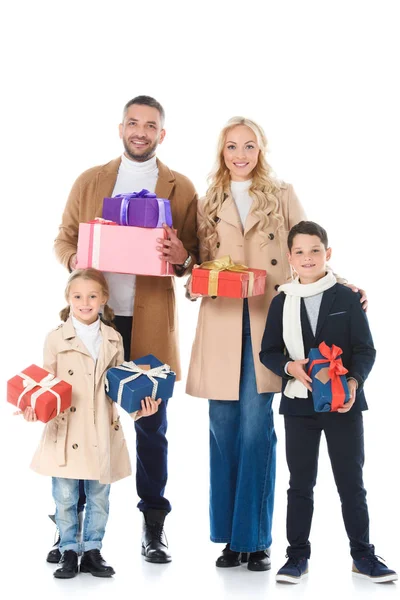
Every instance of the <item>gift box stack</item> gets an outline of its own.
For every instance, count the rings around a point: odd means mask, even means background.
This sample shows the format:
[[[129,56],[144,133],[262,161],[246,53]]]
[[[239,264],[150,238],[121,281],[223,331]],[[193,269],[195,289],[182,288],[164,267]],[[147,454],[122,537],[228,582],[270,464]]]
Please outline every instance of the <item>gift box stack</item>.
[[[227,255],[213,261],[204,262],[199,267],[195,266],[192,272],[191,291],[193,295],[198,295],[214,297],[246,298],[253,296],[265,294],[266,270],[248,268],[247,266],[234,263],[229,255]]]
[[[106,374],[106,390],[107,394],[113,401],[117,403],[129,413],[135,412],[141,409],[141,402],[147,395],[155,399],[161,398],[164,402],[172,397],[176,376],[175,372],[171,371],[169,365],[163,363],[152,355],[147,355],[134,361],[124,362],[119,366],[109,369]]]
[[[156,195],[146,190],[129,194],[121,194],[111,198],[104,198],[102,214],[102,218],[79,224],[77,259],[77,268],[93,267],[102,271],[140,275],[167,276],[173,275],[173,270],[169,262],[160,260],[157,249],[157,238],[167,238],[167,233],[162,227],[163,222],[172,227],[172,218],[169,200],[156,198]]]
[[[309,353],[308,374],[312,379],[312,392],[314,408],[315,412],[334,412],[341,408],[349,401],[350,397],[349,389],[345,375],[348,371],[343,365],[340,356],[342,353],[342,349],[334,344],[330,348],[324,341],[316,348],[312,348]]]
[[[12,378],[7,383],[7,401],[16,406],[23,412],[29,405],[33,408],[39,421],[46,423],[71,406],[72,394],[72,386],[68,383],[56,377],[44,369],[35,365],[31,365]]]

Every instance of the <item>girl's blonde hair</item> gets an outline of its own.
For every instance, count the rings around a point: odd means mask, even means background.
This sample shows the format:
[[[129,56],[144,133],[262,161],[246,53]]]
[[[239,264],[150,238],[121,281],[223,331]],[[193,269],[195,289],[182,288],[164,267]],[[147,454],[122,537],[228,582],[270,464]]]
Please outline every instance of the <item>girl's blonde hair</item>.
[[[223,153],[228,132],[237,126],[247,126],[253,131],[260,149],[257,164],[252,173],[252,182],[248,192],[254,201],[251,211],[260,219],[256,229],[263,233],[267,242],[267,230],[271,217],[277,219],[280,226],[283,221],[279,213],[279,203],[278,194],[280,187],[278,182],[274,179],[271,168],[267,162],[265,156],[267,149],[267,139],[261,126],[249,119],[238,116],[230,119],[222,130],[218,138],[217,155],[215,166],[209,177],[209,186],[207,190],[203,207],[204,217],[198,228],[200,243],[207,256],[212,259],[216,248],[217,240],[216,224],[217,215],[221,208],[226,196],[230,191],[230,173],[224,161]]]
[[[100,285],[102,292],[107,299],[109,298],[109,289],[108,284],[102,272],[92,268],[87,268],[85,269],[78,269],[73,271],[69,277],[65,290],[65,298],[68,302],[70,293],[70,289],[73,282],[80,278],[86,280],[94,281]],[[115,328],[114,324],[112,322],[114,319],[114,312],[106,303],[103,308],[103,321],[107,324]],[[70,315],[70,306],[68,305],[59,312],[61,320],[65,322]]]

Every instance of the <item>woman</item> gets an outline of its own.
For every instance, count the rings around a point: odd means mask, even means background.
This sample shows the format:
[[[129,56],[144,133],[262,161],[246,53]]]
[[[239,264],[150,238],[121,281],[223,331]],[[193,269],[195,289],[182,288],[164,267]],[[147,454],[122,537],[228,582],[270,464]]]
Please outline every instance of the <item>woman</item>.
[[[285,282],[290,275],[290,267],[286,257],[288,230],[306,216],[291,186],[274,179],[265,157],[267,141],[262,128],[249,119],[237,117],[231,119],[220,134],[216,166],[205,198],[198,203],[198,230],[201,260],[206,262],[229,254],[234,262],[267,271],[266,294],[243,300],[203,297],[187,382],[187,393],[194,396],[209,398],[210,432],[210,507],[211,541],[227,544],[216,563],[218,567],[234,567],[248,559],[248,569],[261,572],[270,568],[269,552],[274,498],[276,437],[273,422],[272,405],[273,393],[281,390],[281,380],[259,362],[259,352],[269,306],[279,285]]]

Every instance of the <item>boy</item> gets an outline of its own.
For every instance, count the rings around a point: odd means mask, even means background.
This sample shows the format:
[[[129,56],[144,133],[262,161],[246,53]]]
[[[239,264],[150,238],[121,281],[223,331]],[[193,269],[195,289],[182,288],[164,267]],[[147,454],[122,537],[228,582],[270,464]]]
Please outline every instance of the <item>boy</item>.
[[[336,278],[326,265],[331,255],[326,231],[314,222],[302,221],[290,230],[288,238],[288,260],[298,275],[294,282],[279,286],[280,294],[274,298],[269,311],[260,354],[260,361],[283,379],[280,413],[285,416],[286,454],[290,477],[287,512],[288,560],[275,576],[278,582],[298,583],[307,572],[310,553],[309,536],[313,511],[313,491],[316,481],[319,446],[322,430],[325,434],[332,467],[342,506],[343,519],[349,540],[354,574],[378,583],[397,580],[397,574],[378,559],[373,545],[369,543],[369,519],[362,473],[364,458],[362,411],[367,409],[363,385],[375,361],[375,351],[367,319],[357,296],[347,287],[336,282]],[[335,345],[341,348],[343,365],[348,369],[347,378],[351,400],[336,412],[314,412],[311,379],[307,374],[308,352],[324,341],[329,346]]]

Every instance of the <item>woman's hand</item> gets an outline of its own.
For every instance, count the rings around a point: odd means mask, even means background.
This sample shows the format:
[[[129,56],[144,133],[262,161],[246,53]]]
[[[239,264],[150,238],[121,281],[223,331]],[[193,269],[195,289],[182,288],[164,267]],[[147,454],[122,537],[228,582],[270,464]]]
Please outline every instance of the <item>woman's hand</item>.
[[[142,409],[137,412],[137,418],[142,417],[147,417],[152,415],[156,413],[160,404],[163,400],[160,398],[154,401],[151,397],[147,397],[141,401]]]
[[[360,288],[352,284],[346,284],[352,291],[356,293],[359,292],[361,295],[360,303],[362,304],[362,308],[366,313],[368,306],[368,301],[366,292]]]
[[[305,366],[309,361],[308,357],[307,359],[292,361],[287,364],[287,372],[293,377],[300,381],[308,390],[312,392],[311,384],[312,380],[307,374],[305,370]]]

